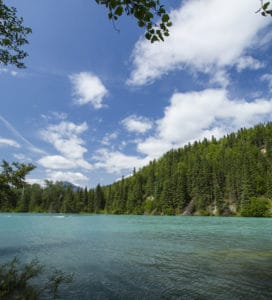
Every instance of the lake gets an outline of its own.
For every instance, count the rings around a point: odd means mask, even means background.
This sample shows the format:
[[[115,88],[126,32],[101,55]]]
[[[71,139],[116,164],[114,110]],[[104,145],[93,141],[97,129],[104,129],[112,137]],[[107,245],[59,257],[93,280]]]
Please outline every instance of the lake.
[[[151,216],[85,215],[22,214],[0,214],[0,264],[16,256],[24,263],[36,258],[49,269],[55,267],[67,273],[74,273],[74,281],[69,287],[62,290],[61,299],[218,299],[272,299],[272,219],[258,218]]]

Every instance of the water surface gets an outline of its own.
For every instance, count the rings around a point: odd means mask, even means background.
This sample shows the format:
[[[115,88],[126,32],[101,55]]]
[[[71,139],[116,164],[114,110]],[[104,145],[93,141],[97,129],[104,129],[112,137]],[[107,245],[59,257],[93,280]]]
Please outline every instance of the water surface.
[[[272,219],[254,218],[194,217],[125,216],[99,215],[74,215],[34,214],[0,214],[0,263],[17,256],[24,263],[36,258],[49,269],[56,267],[68,273],[74,273],[74,282],[62,292],[62,299],[211,299],[272,299]]]

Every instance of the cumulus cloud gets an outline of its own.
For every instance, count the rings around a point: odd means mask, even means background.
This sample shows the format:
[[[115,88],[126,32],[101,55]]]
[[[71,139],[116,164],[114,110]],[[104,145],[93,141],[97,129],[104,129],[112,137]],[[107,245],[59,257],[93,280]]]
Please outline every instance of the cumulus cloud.
[[[138,169],[139,168],[145,165],[149,162],[149,158],[142,158],[137,156],[127,155],[121,152],[117,151],[110,151],[106,148],[102,148],[102,149],[97,150],[95,155],[91,158],[97,162],[93,165],[97,168],[101,168],[104,169],[109,173],[114,173],[119,174],[125,171],[131,171],[134,167]]]
[[[230,81],[229,78],[229,74],[224,70],[216,70],[210,80],[210,83],[225,88],[229,85]]]
[[[39,164],[46,168],[55,169],[69,169],[74,168],[78,166],[76,162],[74,160],[68,159],[62,156],[58,155],[53,155],[49,156],[45,156],[43,157],[39,160],[38,161]]]
[[[63,121],[58,124],[54,125],[49,125],[47,129],[41,131],[41,137],[46,141],[52,144],[56,150],[57,150],[63,155],[48,155],[41,158],[38,162],[43,166],[47,168],[58,169],[67,169],[71,168],[80,167],[91,170],[92,166],[84,159],[84,155],[87,151],[86,147],[84,147],[84,142],[80,135],[85,132],[88,128],[86,121],[78,125],[74,123],[66,121]]]
[[[207,89],[199,92],[177,93],[173,94],[169,105],[165,108],[163,117],[157,121],[156,134],[138,143],[137,147],[139,152],[153,158],[158,157],[171,148],[175,148],[180,147],[189,142],[196,140],[200,140],[205,137],[210,138],[211,136],[220,137],[227,133],[238,130],[242,127],[249,127],[259,122],[270,120],[272,116],[272,101],[265,99],[257,99],[251,103],[243,99],[230,99],[225,89]]]
[[[0,136],[0,147],[3,146],[8,146],[18,148],[22,147],[20,145],[20,144],[15,141],[11,139],[1,138]]]
[[[135,115],[131,115],[121,121],[121,123],[126,129],[127,130],[131,132],[140,133],[142,134],[146,132],[151,129],[153,125],[151,121],[147,118],[140,116]]]
[[[99,109],[103,107],[103,99],[108,93],[107,89],[99,78],[91,73],[85,72],[75,74],[71,75],[70,78],[73,88],[74,102],[79,105],[84,105],[90,103],[95,109]]]
[[[83,174],[80,172],[73,172],[61,171],[57,171],[47,170],[47,178],[48,180],[57,181],[67,181],[75,185],[81,186],[83,187],[88,185],[88,177]]]
[[[242,127],[250,127],[257,123],[271,120],[272,116],[272,100],[259,98],[249,102],[244,99],[234,99],[228,94],[227,89],[221,88],[216,89],[207,89],[200,91],[196,91],[181,93],[176,92],[172,95],[169,105],[165,107],[163,117],[154,122],[155,131],[145,138],[135,140],[138,155],[129,155],[124,152],[102,148],[96,151],[92,158],[94,168],[103,168],[107,173],[122,174],[125,172],[130,172],[134,167],[139,168],[148,164],[151,159],[158,158],[171,149],[181,147],[188,143],[197,140],[214,137],[219,138],[226,134],[236,131]]]
[[[26,181],[30,184],[38,184],[43,187],[44,185],[45,187],[45,183],[44,179],[34,178],[28,178],[27,176]]]
[[[249,69],[256,70],[260,69],[264,67],[264,63],[263,63],[256,59],[250,56],[244,56],[239,59],[237,63],[237,70],[240,72],[245,69]]]
[[[137,151],[146,155],[151,158],[149,160],[156,158],[158,158],[171,149],[174,148],[174,144],[168,141],[166,141],[158,135],[159,136],[154,136],[149,137],[143,141],[142,141],[137,144]]]
[[[101,142],[101,144],[105,145],[106,146],[110,145],[111,141],[115,140],[118,136],[118,132],[116,130],[115,132],[109,133],[106,134],[103,138]]]
[[[272,74],[264,74],[263,76],[262,74],[261,80],[267,82],[268,86],[271,92],[272,90]]]
[[[188,67],[194,70],[213,74],[218,70],[238,64],[241,68],[257,66],[257,62],[249,57],[242,59],[245,55],[246,50],[250,48],[256,41],[258,32],[270,22],[265,18],[258,17],[254,13],[258,4],[255,0],[230,0],[226,1],[210,0],[192,0],[190,1],[183,1],[181,8],[171,11],[171,19],[173,23],[170,36],[165,43],[151,44],[143,38],[139,40],[136,44],[132,54],[132,59],[133,69],[128,84],[135,85],[142,85],[150,82],[173,70]]]
[[[45,141],[50,143],[61,153],[67,157],[72,158],[81,158],[85,152],[87,152],[86,148],[82,146],[85,142],[78,136],[88,129],[86,122],[78,125],[72,122],[63,121],[58,124],[54,125],[49,125],[47,129],[41,131],[41,135]]]

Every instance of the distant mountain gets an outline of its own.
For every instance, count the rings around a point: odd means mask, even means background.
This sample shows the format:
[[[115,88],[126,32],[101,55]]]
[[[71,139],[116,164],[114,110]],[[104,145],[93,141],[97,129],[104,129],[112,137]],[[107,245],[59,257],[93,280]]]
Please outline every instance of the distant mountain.
[[[74,184],[67,181],[59,181],[58,183],[65,187],[71,187],[74,192],[75,190],[75,192],[79,190],[80,188],[81,190],[81,187],[74,185]]]

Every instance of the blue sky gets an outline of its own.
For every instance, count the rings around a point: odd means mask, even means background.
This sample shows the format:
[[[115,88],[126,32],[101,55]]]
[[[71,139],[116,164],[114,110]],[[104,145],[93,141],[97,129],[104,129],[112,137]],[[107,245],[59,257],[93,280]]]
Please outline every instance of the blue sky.
[[[16,7],[19,15],[23,16],[25,24],[33,29],[33,33],[29,38],[30,44],[25,48],[30,55],[25,61],[27,68],[23,70],[0,66],[0,157],[9,161],[30,162],[38,167],[28,177],[28,181],[41,183],[44,179],[69,181],[78,185],[92,187],[98,183],[106,184],[131,173],[134,167],[139,168],[172,148],[178,148],[189,142],[212,136],[219,137],[243,127],[249,127],[261,122],[272,121],[272,84],[271,61],[272,48],[271,19],[255,14],[259,4],[259,0],[231,0],[227,1],[209,0],[167,1],[167,8],[171,13],[173,24],[170,37],[163,43],[151,44],[143,39],[144,32],[137,27],[133,19],[122,17],[115,25],[121,32],[116,31],[108,19],[106,10],[91,0],[46,0],[12,0],[7,3]]]

